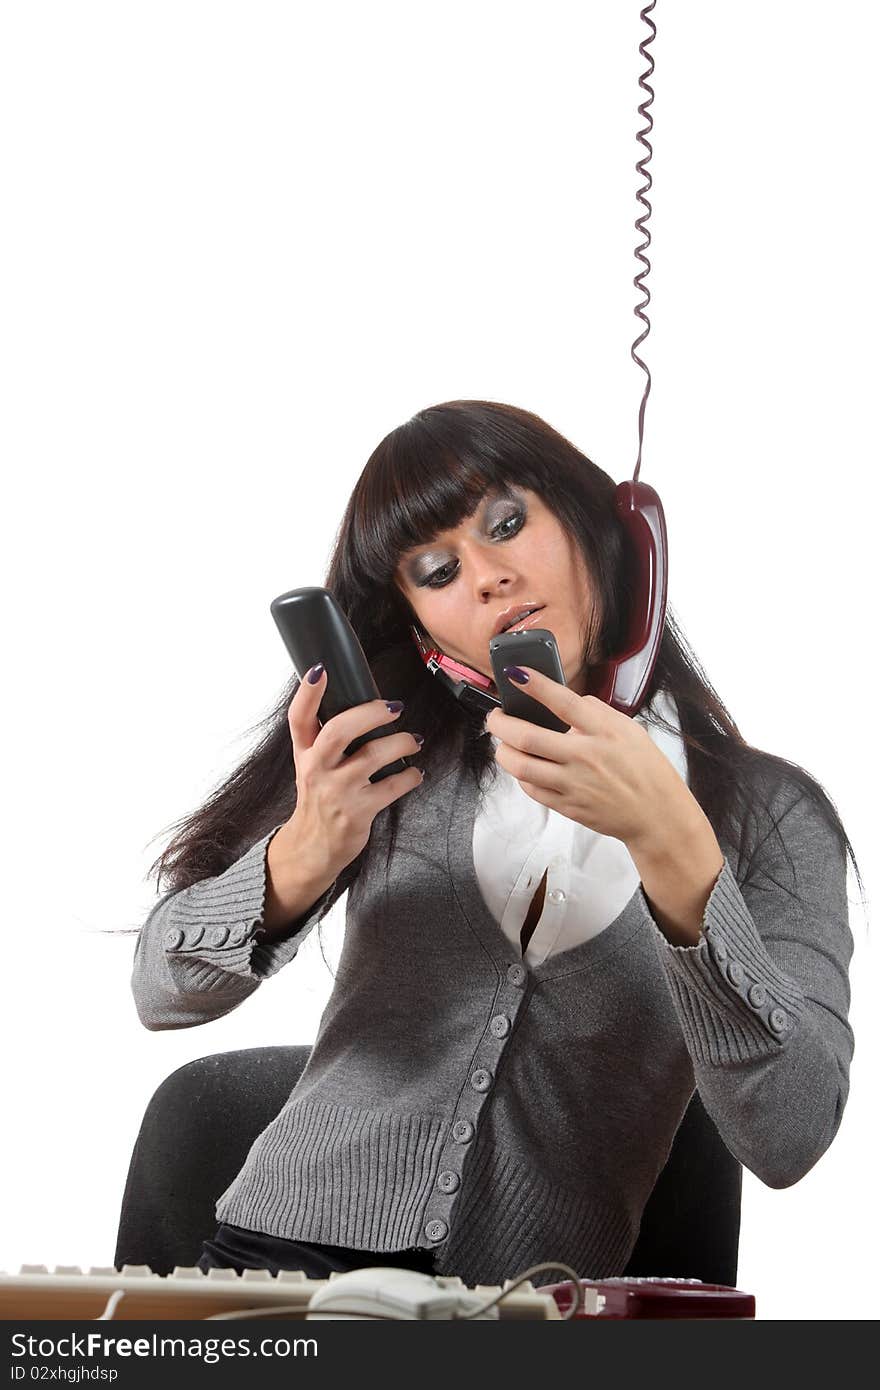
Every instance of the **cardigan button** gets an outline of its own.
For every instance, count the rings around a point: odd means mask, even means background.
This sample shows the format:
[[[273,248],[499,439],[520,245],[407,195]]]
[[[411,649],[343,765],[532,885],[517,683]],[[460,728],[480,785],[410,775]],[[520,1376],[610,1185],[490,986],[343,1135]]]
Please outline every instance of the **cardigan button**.
[[[188,946],[197,946],[202,940],[204,936],[204,927],[200,925],[196,925],[185,932],[185,944]]]
[[[762,985],[756,983],[751,986],[747,996],[749,1005],[755,1009],[759,1009],[766,1001],[766,991]]]
[[[727,966],[727,974],[728,978],[733,985],[737,987],[741,985],[744,977],[744,973],[742,965],[737,960],[731,960]]]
[[[558,889],[554,889],[547,894],[548,901],[554,905],[560,905],[564,904],[566,900],[566,896],[563,890]]]
[[[719,940],[713,940],[711,948],[715,960],[719,965],[724,963],[727,959],[728,953],[723,941]]]
[[[507,972],[508,981],[512,984],[518,987],[522,987],[527,977],[527,972],[523,965],[515,963],[509,966]]]
[[[788,1027],[788,1017],[782,1009],[775,1008],[770,1012],[768,1021],[771,1029],[777,1033],[782,1033]]]
[[[445,1193],[451,1193],[456,1191],[460,1185],[460,1176],[452,1170],[448,1170],[440,1173],[437,1182],[438,1187]]]
[[[497,1038],[503,1038],[510,1032],[510,1021],[506,1015],[502,1014],[498,1014],[492,1018],[490,1025],[490,1029],[493,1035]]]
[[[164,942],[167,949],[176,949],[180,946],[184,939],[184,935],[183,931],[177,928],[172,928],[166,932]]]
[[[229,934],[229,929],[224,926],[218,926],[211,931],[209,939],[211,945],[218,946],[224,945],[227,941]]]
[[[459,1120],[455,1122],[452,1131],[452,1136],[457,1143],[465,1143],[470,1142],[474,1134],[474,1126],[468,1120]]]
[[[486,1068],[477,1068],[471,1075],[470,1081],[473,1088],[479,1092],[485,1092],[490,1089],[493,1081],[492,1075]]]
[[[429,1221],[425,1229],[428,1239],[434,1242],[438,1242],[444,1239],[448,1233],[448,1227],[446,1222],[441,1219],[434,1219]]]

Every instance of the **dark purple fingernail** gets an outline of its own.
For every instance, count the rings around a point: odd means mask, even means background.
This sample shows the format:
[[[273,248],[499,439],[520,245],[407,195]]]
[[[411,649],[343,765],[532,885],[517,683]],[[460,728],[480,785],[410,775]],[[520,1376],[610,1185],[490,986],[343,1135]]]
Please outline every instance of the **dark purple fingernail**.
[[[520,684],[528,683],[529,677],[526,672],[517,666],[508,666],[503,668],[503,672],[510,680]]]
[[[412,734],[417,743],[420,749],[425,742],[424,736],[417,734]]]
[[[317,663],[307,671],[307,679],[311,684],[315,684],[320,680],[324,670],[323,663]]]
[[[400,713],[404,707],[403,702],[396,700],[386,701],[386,705],[390,713]]]

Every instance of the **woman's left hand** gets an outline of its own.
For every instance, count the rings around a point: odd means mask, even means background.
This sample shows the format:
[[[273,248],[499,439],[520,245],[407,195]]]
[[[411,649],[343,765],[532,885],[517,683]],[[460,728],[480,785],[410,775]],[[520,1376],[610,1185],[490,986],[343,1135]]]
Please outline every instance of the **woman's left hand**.
[[[493,709],[486,721],[486,729],[501,741],[496,751],[496,761],[517,779],[530,798],[599,833],[619,839],[630,847],[657,836],[658,828],[680,809],[686,816],[693,799],[687,785],[642,725],[591,695],[579,695],[530,667],[522,667],[530,679],[522,689],[572,727],[565,733],[551,731]]]

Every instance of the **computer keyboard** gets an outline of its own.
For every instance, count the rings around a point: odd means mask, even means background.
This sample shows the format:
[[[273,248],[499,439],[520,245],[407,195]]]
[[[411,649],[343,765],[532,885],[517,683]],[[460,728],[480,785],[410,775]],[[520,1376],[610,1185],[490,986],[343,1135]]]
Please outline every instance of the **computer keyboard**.
[[[283,1316],[304,1319],[313,1293],[327,1285],[328,1281],[308,1278],[302,1271],[280,1271],[276,1276],[265,1270],[210,1269],[207,1274],[197,1267],[176,1267],[170,1275],[158,1275],[145,1265],[124,1265],[120,1271],[112,1267],[57,1266],[50,1271],[46,1265],[23,1265],[17,1274],[0,1273],[0,1319],[100,1319],[115,1291],[121,1290],[123,1295],[114,1306],[112,1316],[118,1320],[201,1319],[217,1314],[250,1309],[293,1308]],[[560,1319],[558,1302],[550,1293],[538,1290],[527,1279],[498,1303],[499,1319]],[[459,1277],[434,1276],[440,1287],[483,1295],[487,1302],[502,1293],[509,1284],[466,1286]],[[329,1280],[341,1277],[331,1272]]]

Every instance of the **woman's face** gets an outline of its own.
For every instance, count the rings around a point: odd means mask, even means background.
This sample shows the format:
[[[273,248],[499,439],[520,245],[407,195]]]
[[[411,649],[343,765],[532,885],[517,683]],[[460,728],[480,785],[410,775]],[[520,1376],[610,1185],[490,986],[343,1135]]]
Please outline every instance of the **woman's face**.
[[[512,626],[548,628],[555,634],[567,686],[584,694],[585,676],[582,659],[593,603],[592,590],[581,550],[535,492],[512,486],[510,495],[486,494],[474,514],[458,526],[403,554],[394,580],[435,644],[450,656],[492,678],[489,644],[491,638],[523,609],[539,607],[540,612]]]

